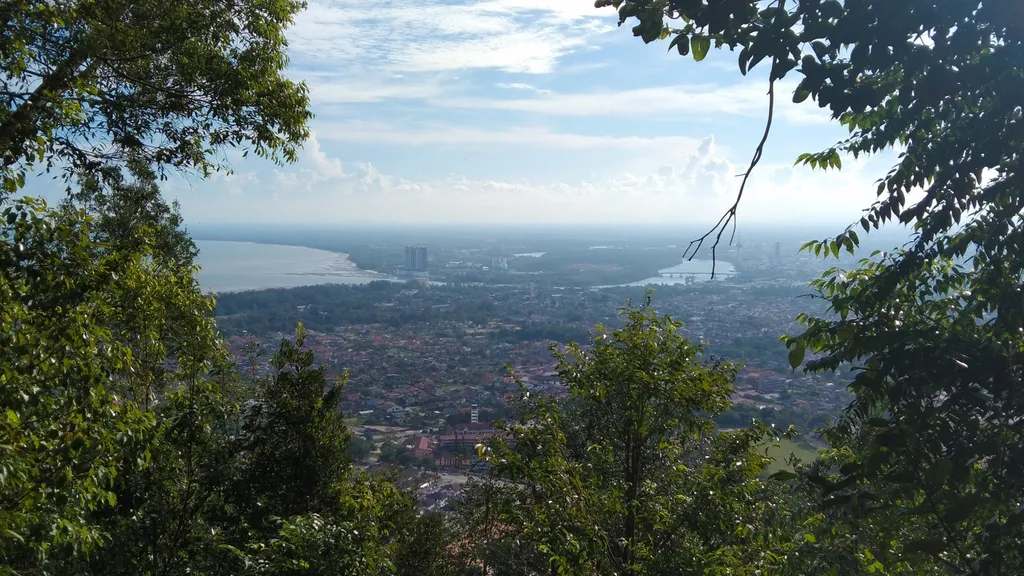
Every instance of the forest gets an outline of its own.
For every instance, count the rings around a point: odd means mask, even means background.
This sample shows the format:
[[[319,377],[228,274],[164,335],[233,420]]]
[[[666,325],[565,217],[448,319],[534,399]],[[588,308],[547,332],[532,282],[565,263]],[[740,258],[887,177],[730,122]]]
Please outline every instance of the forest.
[[[618,10],[620,26],[646,44],[701,62],[712,50],[736,53],[736,75],[765,70],[766,106],[774,112],[777,97],[827,110],[849,135],[835,145],[794,159],[817,170],[843,170],[843,159],[895,150],[896,164],[878,179],[876,199],[850,227],[804,245],[805,252],[833,263],[842,251],[862,257],[852,269],[830,268],[810,286],[829,306],[827,314],[802,313],[797,333],[782,337],[792,369],[816,372],[854,370],[849,407],[817,431],[751,419],[724,430],[714,424],[728,409],[737,366],[708,355],[649,299],[622,308],[620,323],[552,351],[567,399],[522,393],[496,440],[475,446],[475,460],[486,465],[446,514],[422,514],[391,474],[368,474],[351,462],[352,436],[338,410],[346,382],[328,379],[305,344],[306,326],[289,326],[265,378],[247,375],[226,354],[212,299],[195,281],[195,249],[177,207],[161,191],[169,172],[207,179],[228,169],[227,152],[292,163],[310,137],[310,88],[288,74],[286,31],[306,4],[296,0],[8,0],[0,9],[0,335],[0,575],[306,575],[605,574],[990,576],[1024,574],[1024,298],[1024,195],[1022,191],[1024,18],[1019,0],[596,0]],[[728,209],[704,241],[723,249],[773,124],[768,112],[763,137]],[[863,254],[859,237],[902,225],[914,231],[902,250]],[[777,447],[815,434],[827,445],[813,457],[779,462]],[[27,194],[26,178],[44,172],[66,189],[59,203]],[[226,301],[217,314],[238,315],[262,297],[254,295]],[[387,459],[409,457],[389,447]]]

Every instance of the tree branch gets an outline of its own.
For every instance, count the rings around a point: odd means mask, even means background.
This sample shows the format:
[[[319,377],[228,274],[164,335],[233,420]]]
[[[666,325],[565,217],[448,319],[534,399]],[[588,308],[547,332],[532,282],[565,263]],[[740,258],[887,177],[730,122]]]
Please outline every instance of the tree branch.
[[[696,256],[706,240],[713,235],[715,236],[714,242],[711,247],[712,255],[712,262],[711,279],[715,276],[717,260],[716,253],[724,232],[732,225],[732,231],[729,241],[730,246],[735,238],[738,207],[742,199],[750,176],[760,160],[773,123],[775,98],[775,81],[770,72],[768,93],[769,101],[768,113],[764,132],[746,171],[742,175],[742,181],[734,203],[726,211],[712,228],[702,236],[690,242],[683,254],[683,259],[691,260]],[[773,72],[778,61],[777,57],[773,57],[771,69]],[[784,7],[785,0],[779,0],[778,4],[780,8]]]
[[[37,131],[36,123],[41,113],[51,101],[52,97],[68,89],[74,82],[80,73],[79,67],[87,60],[87,52],[84,45],[77,50],[71,53],[68,58],[47,75],[24,103],[19,106],[0,126],[0,155],[4,167],[8,167],[20,160],[22,142]]]

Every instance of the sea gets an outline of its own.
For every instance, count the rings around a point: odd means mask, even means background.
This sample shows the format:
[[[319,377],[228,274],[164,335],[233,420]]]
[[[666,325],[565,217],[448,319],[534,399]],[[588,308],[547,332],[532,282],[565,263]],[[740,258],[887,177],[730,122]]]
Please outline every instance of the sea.
[[[360,269],[348,259],[346,254],[295,246],[226,241],[196,240],[196,245],[199,250],[197,262],[202,268],[197,277],[204,292],[233,292],[274,288],[285,288],[321,284],[364,284],[377,280],[388,280],[393,278],[387,275]]]

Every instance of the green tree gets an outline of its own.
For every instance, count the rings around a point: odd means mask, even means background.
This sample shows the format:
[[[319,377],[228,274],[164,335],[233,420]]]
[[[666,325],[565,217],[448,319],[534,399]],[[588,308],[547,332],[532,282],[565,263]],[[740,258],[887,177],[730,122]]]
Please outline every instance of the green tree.
[[[249,511],[251,525],[260,526],[268,515],[295,516],[311,513],[332,515],[339,500],[338,490],[347,476],[351,463],[347,451],[350,433],[343,423],[343,415],[339,409],[344,382],[328,383],[324,375],[325,366],[316,364],[313,351],[304,348],[306,331],[300,323],[293,343],[284,338],[271,364],[275,371],[274,375],[260,383],[250,406],[244,415],[244,461],[241,482],[236,491],[238,508]]]
[[[156,421],[150,441],[146,447],[149,466],[120,470],[112,490],[117,495],[116,505],[95,510],[92,517],[105,536],[103,546],[89,553],[64,558],[58,574],[107,574],[112,575],[214,573],[229,575],[238,562],[221,547],[232,544],[239,527],[245,522],[232,512],[231,490],[239,473],[238,459],[241,446],[234,438],[239,431],[239,411],[237,379],[231,367],[222,367],[214,374],[184,384],[165,394],[152,412]]]
[[[395,573],[395,551],[403,528],[397,522],[408,517],[412,502],[407,496],[398,492],[390,478],[353,474],[338,490],[340,514],[326,515],[314,513],[286,518],[269,517],[269,523],[278,531],[263,538],[252,541],[242,549],[234,549],[244,563],[237,573],[249,575],[325,575],[346,574],[372,576]]]
[[[307,100],[305,87],[285,79],[284,30],[302,3],[285,1],[120,2],[112,0],[55,2],[13,1],[0,5],[0,101],[0,227],[0,457],[0,573],[178,572],[182,554],[203,548],[193,542],[224,492],[222,473],[230,476],[233,400],[211,369],[223,371],[223,356],[210,317],[213,303],[202,295],[194,278],[194,248],[174,207],[162,202],[156,182],[170,168],[207,174],[223,165],[217,152],[233,146],[278,160],[291,160],[306,134]],[[33,199],[11,200],[30,172],[44,167],[60,170],[68,183],[69,199],[55,210]],[[126,555],[104,565],[100,545],[118,548]]]
[[[255,395],[242,417],[238,481],[219,489],[232,491],[230,510],[240,512],[229,528],[235,535],[229,545],[243,561],[242,573],[269,574],[376,574],[392,572],[400,537],[412,512],[413,501],[395,488],[392,477],[363,475],[352,469],[347,451],[350,437],[339,408],[344,381],[327,382],[323,365],[316,364],[313,352],[304,348],[306,332],[300,323],[294,342],[284,339],[272,362],[275,374],[258,384]]]
[[[1003,574],[1024,571],[1021,554],[1024,486],[1020,470],[1024,407],[1016,391],[1022,369],[1024,301],[1020,297],[1024,234],[1021,158],[1024,118],[1016,94],[1024,84],[1024,39],[1019,2],[1008,0],[949,1],[911,0],[895,3],[883,0],[770,2],[711,0],[598,1],[618,7],[623,21],[636,16],[635,33],[647,42],[672,37],[670,46],[701,61],[712,46],[739,49],[739,71],[744,74],[760,62],[770,62],[770,106],[774,104],[774,81],[795,74],[800,78],[793,95],[794,103],[813,99],[850,131],[850,137],[825,151],[803,155],[797,160],[818,168],[841,168],[841,154],[861,155],[898,148],[898,163],[878,181],[878,199],[859,222],[865,233],[892,221],[911,226],[915,234],[905,249],[864,259],[857,270],[830,269],[815,286],[831,304],[828,317],[801,316],[806,331],[786,339],[794,368],[813,352],[807,370],[835,370],[851,365],[858,371],[851,388],[857,397],[827,436],[835,448],[827,466],[812,475],[823,487],[824,500],[847,526],[882,528],[893,537],[867,553],[877,559],[873,569],[900,572],[908,565],[955,574]],[[815,254],[837,256],[842,249],[854,252],[860,241],[853,226],[834,238],[805,246]],[[740,198],[711,233],[716,243],[736,213]],[[763,140],[750,167],[760,158]]]
[[[760,474],[771,460],[756,450],[770,432],[764,425],[730,433],[716,433],[713,419],[728,408],[735,368],[729,363],[705,358],[702,348],[680,335],[681,324],[652,312],[647,301],[642,307],[625,309],[625,328],[610,332],[601,327],[589,350],[572,343],[555,354],[559,373],[572,397],[564,403],[550,397],[528,398],[518,424],[509,426],[510,443],[498,442],[489,458],[497,476],[518,494],[518,503],[500,507],[496,522],[534,549],[518,553],[541,560],[560,573],[601,574],[755,573],[781,564],[786,534],[782,503],[776,483],[765,484]]]
[[[451,521],[444,515],[435,511],[417,515],[410,509],[411,514],[404,522],[405,527],[399,540],[399,546],[395,554],[395,575],[400,576],[441,576],[458,573],[458,556],[449,549],[456,537]]]
[[[354,436],[349,439],[349,444],[347,449],[348,453],[353,460],[358,462],[367,460],[373,451],[374,445],[372,441],[360,436]]]
[[[125,231],[120,241],[134,249],[114,249],[96,240],[93,218],[73,206],[52,210],[39,201],[24,199],[4,208],[0,261],[4,273],[0,291],[0,334],[5,339],[0,349],[0,403],[6,416],[0,430],[0,449],[3,453],[0,478],[0,549],[6,561],[2,570],[47,572],[67,554],[84,553],[104,542],[94,512],[117,503],[116,478],[149,463],[158,422],[151,408],[164,391],[196,380],[219,350],[209,317],[213,304],[201,295],[188,267],[155,251],[153,239],[161,235],[142,223]]]
[[[297,146],[307,137],[308,101],[305,85],[288,80],[282,74],[287,62],[284,30],[304,4],[293,0],[247,0],[239,3],[222,0],[146,0],[127,3],[117,0],[72,0],[62,3],[13,0],[0,6],[0,20],[6,24],[0,38],[0,176],[6,195],[23,185],[26,172],[39,164],[72,172],[91,172],[105,164],[120,164],[133,157],[162,171],[166,167],[207,172],[222,166],[215,153],[227,147],[241,146],[262,156],[294,160]]]

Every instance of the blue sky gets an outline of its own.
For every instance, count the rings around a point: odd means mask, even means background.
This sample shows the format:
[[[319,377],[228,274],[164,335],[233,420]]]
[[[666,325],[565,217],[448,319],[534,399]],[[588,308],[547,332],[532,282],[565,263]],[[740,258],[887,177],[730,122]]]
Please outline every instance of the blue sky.
[[[762,131],[767,105],[766,64],[744,78],[737,72],[735,52],[715,51],[701,64],[667,51],[668,41],[645,45],[625,27],[617,28],[615,11],[594,9],[592,0],[313,0],[290,31],[290,76],[308,83],[315,117],[299,163],[284,167],[231,155],[235,172],[203,182],[173,180],[165,192],[180,201],[188,222],[701,222],[715,219],[731,200]],[[874,199],[874,180],[884,173],[890,159],[855,162],[848,158],[842,172],[819,173],[791,166],[798,153],[826,148],[846,133],[810,100],[797,107],[790,102],[792,84],[783,84],[771,143],[740,211],[740,222],[823,221],[849,223]]]

